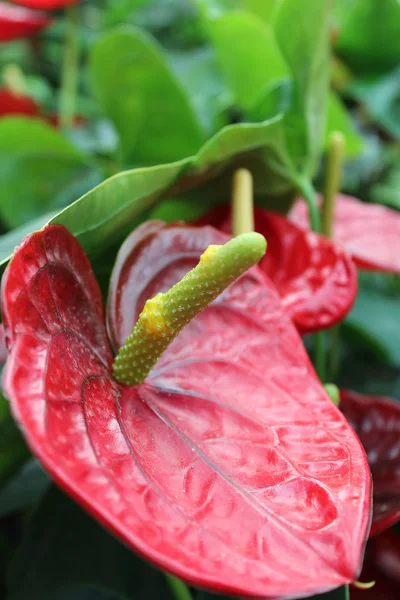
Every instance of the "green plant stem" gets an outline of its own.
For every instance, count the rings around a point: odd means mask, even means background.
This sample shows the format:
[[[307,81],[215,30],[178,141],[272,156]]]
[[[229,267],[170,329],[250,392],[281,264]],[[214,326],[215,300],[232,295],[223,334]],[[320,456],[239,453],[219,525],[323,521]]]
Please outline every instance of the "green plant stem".
[[[304,178],[300,178],[297,182],[297,186],[298,190],[303,196],[308,206],[311,228],[314,232],[321,232],[321,222],[320,215],[317,203],[316,194],[315,190],[312,184],[308,179]]]
[[[62,128],[70,128],[73,124],[74,120],[77,89],[79,54],[79,14],[77,5],[70,5],[65,8],[66,22],[66,30],[64,44],[63,60],[61,90],[59,111],[60,117],[60,124]]]
[[[345,139],[341,132],[336,131],[332,133],[329,139],[324,186],[324,190],[322,210],[322,233],[331,240],[333,236],[333,232],[336,198],[340,190],[341,180],[341,176],[345,154]],[[340,324],[332,329],[329,354],[329,379],[334,380],[338,374],[340,359],[339,345],[340,339]]]
[[[165,573],[166,578],[170,588],[176,600],[192,600],[192,597],[188,587],[187,588],[186,584],[179,579],[169,574]]]
[[[333,132],[329,139],[326,170],[324,184],[324,190],[322,210],[322,233],[330,239],[332,239],[335,207],[337,194],[340,190],[341,176],[345,152],[345,141],[342,132]]]
[[[312,184],[308,179],[300,179],[298,182],[298,189],[306,201],[308,206],[311,226],[312,230],[316,232],[321,232],[321,221],[316,198],[316,194]],[[325,337],[324,332],[319,332],[314,335],[315,345],[315,365],[317,373],[321,381],[324,382],[326,374],[326,356]]]
[[[202,254],[199,264],[185,275],[182,280],[165,293],[160,293],[146,302],[133,331],[119,351],[113,365],[114,378],[123,385],[137,385],[144,381],[159,358],[184,327],[204,309],[232,283],[249,268],[259,262],[266,250],[266,240],[260,233],[250,232],[235,237],[222,246],[212,245]]]
[[[245,169],[240,169],[235,172],[233,179],[232,202],[232,235],[235,236],[254,231],[253,187],[253,181],[251,173]]]

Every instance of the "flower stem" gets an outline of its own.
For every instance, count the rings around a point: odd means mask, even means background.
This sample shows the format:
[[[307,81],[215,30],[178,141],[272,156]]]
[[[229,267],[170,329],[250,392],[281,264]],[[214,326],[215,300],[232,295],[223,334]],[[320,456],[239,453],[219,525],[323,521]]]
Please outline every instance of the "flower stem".
[[[135,385],[143,382],[159,358],[183,328],[198,314],[204,309],[234,281],[249,268],[259,262],[266,250],[266,239],[260,234],[253,232],[237,236],[222,246],[214,245],[208,247],[201,257],[199,264],[167,292],[158,294],[153,298],[147,301],[133,331],[119,351],[113,365],[114,378],[123,385]]]
[[[325,236],[332,240],[336,196],[340,190],[341,176],[345,152],[345,141],[342,132],[333,132],[330,137],[324,186],[324,197],[322,209],[322,231]]]
[[[311,227],[313,231],[320,232],[321,230],[321,221],[316,198],[316,194],[312,184],[308,179],[298,179],[298,189],[302,194],[307,203],[309,211]],[[314,335],[315,345],[315,365],[318,376],[322,382],[325,380],[326,356],[325,337],[324,332],[319,332]]]
[[[233,236],[254,231],[253,191],[253,181],[251,173],[245,169],[240,169],[235,172],[233,179],[232,202],[232,232]]]
[[[172,592],[176,599],[177,600],[192,600],[192,597],[188,587],[180,580],[169,574],[165,573],[165,576]]]
[[[340,190],[342,169],[345,155],[345,139],[341,132],[336,131],[332,133],[329,140],[326,171],[324,185],[324,196],[322,210],[322,231],[325,236],[332,240],[336,198]],[[340,357],[339,349],[340,337],[340,324],[332,328],[329,356],[329,378],[332,380],[336,378],[339,369]]]
[[[321,221],[318,207],[317,203],[315,190],[312,184],[308,179],[304,178],[299,178],[297,181],[297,186],[298,190],[303,196],[307,204],[309,212],[310,219],[311,229],[316,232],[321,232]]]
[[[70,128],[73,124],[75,112],[75,107],[77,91],[79,52],[79,28],[78,9],[77,5],[70,5],[65,8],[66,22],[66,30],[64,44],[61,90],[59,110],[60,116],[60,124],[62,128]]]

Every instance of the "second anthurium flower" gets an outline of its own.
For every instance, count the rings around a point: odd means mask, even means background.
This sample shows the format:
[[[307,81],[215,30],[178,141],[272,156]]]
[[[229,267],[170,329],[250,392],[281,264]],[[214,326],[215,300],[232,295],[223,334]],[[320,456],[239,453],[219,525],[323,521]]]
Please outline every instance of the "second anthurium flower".
[[[63,227],[55,224],[27,237],[16,251],[2,282],[2,306],[9,353],[3,383],[14,413],[32,450],[59,485],[130,547],[160,567],[194,585],[218,592],[256,598],[302,597],[326,591],[357,579],[370,522],[371,480],[365,453],[345,418],[332,403],[317,378],[299,336],[269,278],[256,266],[243,274],[181,330],[148,374],[144,372],[136,385],[122,385],[113,377],[113,358],[106,330],[101,294],[86,255],[74,237]],[[238,260],[249,266],[261,257],[237,238],[228,257],[218,248],[230,238],[211,227],[168,225],[154,220],[139,227],[123,244],[112,275],[106,325],[114,351],[124,358],[120,372],[129,377],[148,363],[148,355],[159,356],[159,343],[164,351],[171,323],[181,322],[187,305],[193,307],[215,282]],[[187,276],[194,286],[180,285],[171,304],[169,290],[196,265],[201,255],[200,268],[209,274],[206,279]],[[150,337],[142,352],[141,326]],[[135,334],[125,346],[136,322]]]

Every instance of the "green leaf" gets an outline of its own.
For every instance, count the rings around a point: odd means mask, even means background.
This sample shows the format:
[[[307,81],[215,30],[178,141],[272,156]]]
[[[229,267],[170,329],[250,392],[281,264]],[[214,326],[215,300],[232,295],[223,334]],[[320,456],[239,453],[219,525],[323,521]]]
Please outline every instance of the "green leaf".
[[[400,140],[400,65],[398,68],[384,76],[376,78],[361,78],[353,80],[347,91],[363,105],[372,120],[379,124],[387,133],[397,140]]]
[[[204,140],[204,136],[186,94],[166,62],[156,41],[136,28],[130,27],[105,34],[97,42],[92,49],[90,56],[90,73],[94,92],[106,116],[112,120],[119,134],[121,154],[124,164],[137,165],[152,165],[182,159],[197,152]]]
[[[63,224],[75,235],[91,257],[101,253],[107,248],[121,241],[134,225],[134,219],[147,210],[153,207],[166,195],[175,196],[210,181],[215,199],[219,189],[223,188],[224,193],[230,193],[232,171],[239,165],[251,165],[254,174],[256,192],[265,195],[290,189],[289,170],[284,170],[281,153],[282,136],[281,117],[279,116],[259,124],[239,124],[226,127],[207,142],[196,156],[170,164],[132,170],[123,172],[110,178],[89,192],[55,216],[50,222]],[[10,258],[8,242],[0,251],[0,265],[4,265]]]
[[[400,347],[398,341],[400,337],[399,303],[400,295],[400,288],[399,279],[383,274],[360,274],[359,290],[356,302],[345,323],[353,333],[363,339],[364,343],[377,358],[392,365],[400,365]]]
[[[45,212],[70,201],[70,194],[63,197],[72,182],[83,180],[84,185],[92,169],[81,154],[54,128],[39,120],[20,117],[6,117],[0,120],[0,178],[1,192],[0,216],[10,228],[17,227]]]
[[[10,414],[8,402],[0,392],[0,488],[15,474],[28,458],[30,454],[18,428]]]
[[[395,67],[398,63],[400,52],[400,4],[398,0],[336,0],[335,7],[335,13],[339,34],[336,47],[338,52],[356,72],[366,74],[382,73]]]
[[[362,153],[364,145],[362,137],[357,131],[346,108],[337,94],[331,91],[328,100],[328,107],[326,128],[325,137],[325,147],[327,147],[330,135],[335,131],[339,131],[344,135],[346,146],[346,154],[347,158],[352,159],[357,157]]]
[[[101,526],[53,486],[47,494],[34,514],[24,533],[22,543],[16,553],[11,568],[7,600],[75,600],[75,598],[98,599],[97,595],[90,596],[88,592],[95,590],[102,594],[107,593],[112,597],[122,600],[171,600],[171,596],[163,575],[133,554],[104,530]]]
[[[282,0],[241,0],[240,3],[243,9],[256,15],[260,18],[269,23],[273,17],[274,13],[278,8]]]
[[[280,6],[274,21],[275,32],[283,56],[292,73],[293,81],[293,96],[291,106],[285,115],[285,128],[288,148],[297,170],[307,177],[311,177],[315,171],[322,145],[325,128],[328,89],[329,67],[329,38],[330,0],[285,0]]]
[[[218,18],[208,20],[207,29],[215,49],[220,66],[226,81],[232,92],[235,103],[239,108],[245,111],[251,111],[260,101],[266,90],[276,86],[277,82],[288,79],[290,74],[275,39],[274,33],[271,27],[256,17],[243,11],[236,11],[225,14]]]
[[[196,50],[186,51],[171,51],[166,54],[170,64],[192,102],[199,120],[204,130],[210,136],[228,123],[227,109],[232,105],[231,94],[221,80],[214,51],[209,47],[202,47]]]
[[[41,498],[46,491],[50,484],[50,479],[35,459],[30,459],[24,464],[20,470],[0,491],[0,519],[20,511],[25,510],[35,505]]]

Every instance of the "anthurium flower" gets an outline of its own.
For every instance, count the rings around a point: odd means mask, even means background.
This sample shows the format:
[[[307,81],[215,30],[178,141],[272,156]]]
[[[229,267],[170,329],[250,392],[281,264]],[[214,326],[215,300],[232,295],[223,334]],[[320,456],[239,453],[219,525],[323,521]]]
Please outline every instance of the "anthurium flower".
[[[51,19],[45,14],[25,8],[14,6],[8,3],[0,2],[0,42],[6,42],[18,38],[22,38],[31,36],[37,33],[51,23]]]
[[[370,522],[370,474],[363,448],[346,420],[330,400],[316,376],[297,331],[285,311],[273,284],[257,266],[245,273],[183,329],[140,385],[119,385],[112,375],[113,358],[107,336],[101,293],[86,255],[76,240],[63,226],[53,225],[27,237],[18,248],[2,279],[2,307],[9,353],[3,383],[13,411],[32,450],[59,485],[124,542],[151,562],[195,585],[222,593],[261,598],[299,597],[318,593],[356,579]],[[107,327],[114,350],[128,360],[138,348],[124,344],[139,316],[148,318],[146,331],[165,333],[165,324],[156,308],[165,296],[157,296],[140,313],[147,299],[167,290],[194,266],[205,249],[211,245],[201,260],[206,264],[228,236],[210,227],[193,227],[152,221],[136,229],[121,247],[112,276],[108,302]],[[189,306],[212,285],[212,276],[191,293]],[[184,312],[189,296],[183,295],[176,313]],[[156,337],[151,351],[164,341]]]
[[[46,10],[59,9],[69,5],[76,4],[82,0],[13,0],[13,3],[34,9]]]
[[[351,255],[357,267],[361,269],[372,270],[393,273],[400,273],[400,213],[380,205],[366,203],[349,196],[339,194],[336,200],[334,227],[333,225],[334,240],[343,245]],[[289,217],[293,222],[305,229],[309,228],[308,210],[304,199],[298,199],[291,211]]]
[[[316,233],[305,231],[278,213],[254,207],[254,222],[256,231],[263,234],[268,240],[268,253],[262,258],[259,267],[271,278],[281,297],[283,305],[290,315],[300,333],[305,334],[328,328],[342,320],[351,309],[355,300],[357,291],[357,274],[350,258],[342,248]],[[221,206],[202,218],[201,223],[208,223],[230,234],[232,227],[230,206]]]
[[[366,451],[373,479],[373,517],[371,531],[371,535],[376,535],[400,520],[400,473],[399,469],[400,459],[400,405],[398,401],[386,397],[362,395],[348,390],[340,390],[340,408],[356,432]]]

